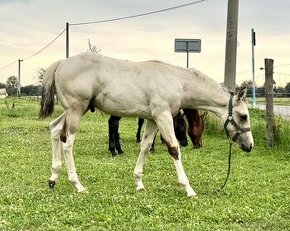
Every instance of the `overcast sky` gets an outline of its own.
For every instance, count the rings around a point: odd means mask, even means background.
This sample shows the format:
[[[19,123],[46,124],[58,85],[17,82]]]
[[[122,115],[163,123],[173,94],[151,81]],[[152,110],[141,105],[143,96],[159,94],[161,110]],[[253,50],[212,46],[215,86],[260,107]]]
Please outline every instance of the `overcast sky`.
[[[114,22],[79,26],[70,26],[70,56],[88,50],[88,39],[101,50],[100,54],[126,60],[137,61],[155,59],[180,66],[186,67],[186,53],[174,53],[174,38],[189,38],[202,40],[201,53],[190,54],[189,65],[198,69],[219,82],[223,82],[224,70],[227,6],[229,0],[208,0],[198,4],[147,16]],[[74,23],[103,20],[148,12],[183,4],[194,1],[194,0],[102,0],[0,0],[0,68],[5,66],[19,59],[24,59],[34,54],[48,44],[65,29],[65,22]],[[256,59],[256,77],[258,85],[262,85],[264,81],[264,72],[258,69],[264,66],[264,58],[274,58],[275,81],[281,86],[290,81],[290,13],[290,0],[240,0],[239,10],[237,73],[237,83],[252,79],[251,67],[251,27],[256,30],[257,44],[255,48]],[[56,60],[65,58],[65,33],[63,33],[53,44],[39,54],[25,60],[21,64],[21,82],[22,86],[35,83],[37,69],[46,67]],[[0,82],[5,83],[8,77],[12,75],[18,75],[18,62],[0,71]]]

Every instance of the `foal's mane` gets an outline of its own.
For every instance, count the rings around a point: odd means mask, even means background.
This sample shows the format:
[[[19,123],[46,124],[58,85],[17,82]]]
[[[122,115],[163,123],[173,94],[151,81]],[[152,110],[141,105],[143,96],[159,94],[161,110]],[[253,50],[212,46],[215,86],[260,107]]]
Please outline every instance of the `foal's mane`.
[[[208,87],[210,91],[222,94],[226,94],[229,92],[227,88],[222,84],[217,82],[202,72],[194,68],[185,68],[178,66],[173,65],[168,63],[157,60],[153,60],[152,62],[159,63],[159,64],[167,66],[177,70],[185,72],[184,73],[184,74],[196,79],[202,84]]]

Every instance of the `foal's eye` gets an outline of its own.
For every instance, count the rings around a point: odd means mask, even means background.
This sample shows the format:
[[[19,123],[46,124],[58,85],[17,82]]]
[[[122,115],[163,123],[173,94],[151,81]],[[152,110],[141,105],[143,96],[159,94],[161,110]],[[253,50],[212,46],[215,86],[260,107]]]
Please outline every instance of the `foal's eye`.
[[[242,121],[246,121],[247,119],[247,115],[241,115],[240,117]]]

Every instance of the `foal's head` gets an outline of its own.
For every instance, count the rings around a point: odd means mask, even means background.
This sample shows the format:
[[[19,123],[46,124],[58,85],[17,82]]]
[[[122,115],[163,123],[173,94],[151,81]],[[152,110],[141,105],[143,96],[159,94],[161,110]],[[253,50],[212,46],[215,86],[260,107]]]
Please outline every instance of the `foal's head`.
[[[228,104],[228,108],[224,115],[223,114],[224,127],[227,134],[228,138],[237,143],[242,150],[248,152],[252,150],[254,143],[252,133],[250,127],[250,118],[248,109],[246,101],[246,94],[247,88],[242,88],[237,94],[231,95]]]
[[[188,122],[188,127],[185,121],[184,115],[183,115],[179,112],[174,118],[174,126],[176,137],[179,141],[181,146],[186,146],[188,145],[187,141],[187,137],[186,134],[188,133],[194,147],[195,148],[201,148],[202,146],[202,137],[204,130],[204,124],[203,119],[205,115],[205,113],[204,112],[201,116],[198,111],[199,110],[191,109],[186,109],[185,108],[184,113]]]

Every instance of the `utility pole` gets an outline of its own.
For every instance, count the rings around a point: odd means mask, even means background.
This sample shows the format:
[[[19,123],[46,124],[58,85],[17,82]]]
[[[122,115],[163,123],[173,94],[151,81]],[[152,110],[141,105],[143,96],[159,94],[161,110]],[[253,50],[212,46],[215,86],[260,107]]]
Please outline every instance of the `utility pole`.
[[[237,40],[238,22],[238,18],[239,0],[228,0],[227,26],[226,39],[225,63],[225,67],[224,82],[225,86],[231,91],[235,91],[236,79],[236,64],[237,44]]]
[[[255,57],[254,48],[256,44],[256,38],[254,29],[252,27],[251,31],[251,35],[252,41],[251,39],[252,47],[252,75],[253,79],[252,84],[252,93],[253,103],[252,107],[255,108],[256,106],[256,91],[255,74]]]
[[[67,21],[66,26],[66,58],[69,58],[69,24]]]
[[[18,63],[18,75],[17,90],[17,95],[20,99],[21,93],[21,79],[20,75],[21,71],[21,67],[20,63],[24,60],[20,60],[19,58]]]
[[[273,70],[274,60],[272,59],[266,59],[264,60],[265,64],[265,83],[266,103],[266,121],[267,139],[267,143],[270,148],[274,145],[274,131],[275,123],[274,118],[273,99],[274,92],[273,87],[273,81],[274,83],[273,76]]]
[[[187,41],[186,46],[187,60],[187,64],[186,66],[188,69],[189,65],[189,45]]]

